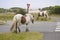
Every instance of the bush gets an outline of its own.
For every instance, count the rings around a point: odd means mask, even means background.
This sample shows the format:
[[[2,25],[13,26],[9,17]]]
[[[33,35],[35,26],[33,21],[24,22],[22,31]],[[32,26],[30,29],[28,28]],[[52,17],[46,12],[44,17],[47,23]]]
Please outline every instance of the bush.
[[[17,14],[24,14],[22,15],[26,14],[26,9],[15,7],[11,8],[11,10]]]

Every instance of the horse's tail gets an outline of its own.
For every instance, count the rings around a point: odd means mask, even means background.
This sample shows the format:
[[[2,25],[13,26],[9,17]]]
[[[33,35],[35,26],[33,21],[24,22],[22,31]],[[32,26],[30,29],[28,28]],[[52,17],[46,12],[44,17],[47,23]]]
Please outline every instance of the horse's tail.
[[[21,17],[21,22],[23,25],[26,21],[26,19],[24,15]]]
[[[16,18],[14,16],[13,21],[13,22],[11,26],[10,31],[12,31],[14,27],[15,24],[16,26]]]
[[[10,31],[12,31],[14,27],[14,23],[13,23],[10,29]]]

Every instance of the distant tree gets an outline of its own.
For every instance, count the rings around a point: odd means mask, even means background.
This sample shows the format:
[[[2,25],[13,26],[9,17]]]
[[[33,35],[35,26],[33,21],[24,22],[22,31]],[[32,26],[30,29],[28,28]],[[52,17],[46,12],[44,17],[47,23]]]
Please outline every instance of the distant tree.
[[[50,13],[55,14],[60,14],[60,6],[54,6],[50,11]]]
[[[49,6],[49,7],[42,8],[42,10],[52,10],[53,8],[53,6]]]
[[[42,8],[42,10],[48,10],[50,14],[60,14],[60,6],[50,6],[48,7]]]
[[[5,9],[4,8],[0,8],[0,13],[4,13],[5,11]]]
[[[43,9],[39,8],[37,9],[41,11]]]
[[[18,14],[24,14],[22,15],[26,14],[26,9],[15,7],[9,9],[12,9],[12,11]]]
[[[54,12],[57,14],[60,14],[60,6],[55,6],[54,8]]]

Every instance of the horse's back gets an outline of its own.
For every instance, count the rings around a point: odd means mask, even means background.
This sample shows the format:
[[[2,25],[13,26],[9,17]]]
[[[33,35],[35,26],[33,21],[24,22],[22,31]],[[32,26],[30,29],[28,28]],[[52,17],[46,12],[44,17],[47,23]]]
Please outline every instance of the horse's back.
[[[24,15],[18,14],[14,16],[13,21],[21,21],[21,17]]]
[[[22,24],[28,23],[32,21],[30,20],[34,18],[33,17],[31,14],[28,14],[24,15],[18,14],[14,16],[13,21],[16,21],[21,23]]]
[[[24,15],[18,14],[16,15],[17,19],[22,19],[20,18]]]

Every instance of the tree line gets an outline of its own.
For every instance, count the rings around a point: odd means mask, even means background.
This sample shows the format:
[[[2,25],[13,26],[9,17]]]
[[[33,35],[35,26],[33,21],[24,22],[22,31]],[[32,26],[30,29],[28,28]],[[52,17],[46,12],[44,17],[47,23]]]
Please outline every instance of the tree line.
[[[42,8],[42,10],[48,10],[50,14],[60,14],[60,6],[50,6],[48,7]]]
[[[15,7],[13,7],[9,9],[0,8],[0,13],[2,13],[13,12],[21,14],[26,14],[27,10],[23,8]],[[50,7],[45,7],[41,9],[43,10],[48,10],[50,14],[60,14],[60,6],[48,6]],[[41,10],[40,7],[39,10]]]
[[[24,14],[22,15],[26,14],[26,9],[17,7],[13,7],[9,9],[0,8],[0,13],[2,13],[13,12],[17,14],[17,13],[20,14]]]

